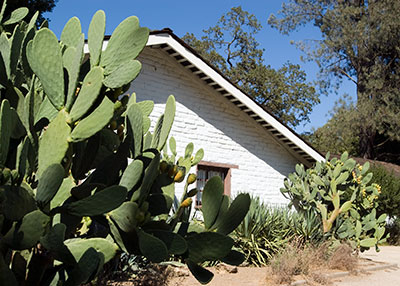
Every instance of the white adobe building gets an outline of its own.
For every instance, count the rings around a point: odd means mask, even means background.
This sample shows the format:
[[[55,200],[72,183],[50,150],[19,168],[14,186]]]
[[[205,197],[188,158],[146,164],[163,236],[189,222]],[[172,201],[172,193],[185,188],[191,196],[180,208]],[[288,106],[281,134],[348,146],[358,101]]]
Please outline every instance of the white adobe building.
[[[295,133],[234,85],[223,75],[199,56],[196,52],[168,29],[163,30],[151,32],[147,46],[138,58],[143,67],[141,73],[134,81],[128,93],[136,92],[138,101],[152,100],[156,103],[151,116],[153,126],[164,110],[165,103],[169,95],[173,94],[176,98],[177,110],[171,134],[176,139],[178,154],[183,155],[186,145],[190,142],[194,142],[194,151],[203,147],[205,155],[202,162],[190,171],[198,174],[198,188],[202,186],[208,177],[218,174],[224,178],[225,193],[234,198],[238,192],[247,192],[260,197],[268,204],[277,205],[285,204],[286,200],[279,190],[283,185],[283,180],[289,173],[294,171],[295,165],[300,162],[310,167],[315,161],[324,161],[323,156]],[[183,186],[177,190],[178,199],[183,190]]]

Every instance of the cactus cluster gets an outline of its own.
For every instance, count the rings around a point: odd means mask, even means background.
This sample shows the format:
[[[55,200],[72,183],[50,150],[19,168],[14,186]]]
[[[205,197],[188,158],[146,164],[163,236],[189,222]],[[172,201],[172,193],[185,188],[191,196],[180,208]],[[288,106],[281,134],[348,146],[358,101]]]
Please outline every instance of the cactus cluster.
[[[377,248],[378,244],[385,241],[385,227],[386,215],[384,214],[376,218],[377,199],[380,193],[380,186],[376,184],[371,183],[372,173],[368,173],[369,163],[367,162],[363,165],[359,165],[352,159],[348,157],[347,151],[339,158],[334,158],[330,161],[328,153],[325,162],[317,162],[315,167],[305,170],[303,165],[296,165],[296,172],[290,174],[284,182],[285,187],[281,189],[282,194],[290,200],[290,205],[295,207],[296,210],[302,213],[312,212],[316,212],[320,215],[322,222],[322,230],[326,235],[342,240],[349,240],[358,248],[364,250],[374,246]]]
[[[114,31],[105,50],[102,49],[105,27],[105,16],[102,10],[93,15],[88,34],[89,58],[84,53],[84,37],[79,20],[75,17],[69,20],[62,32],[60,42],[45,23],[38,31],[35,26],[37,13],[27,24],[24,20],[28,9],[22,8],[14,12],[9,19],[3,19],[5,3],[0,14],[0,250],[0,285],[78,285],[92,281],[107,262],[119,252],[141,255],[154,262],[166,261],[173,256],[185,262],[196,278],[203,283],[208,283],[214,275],[200,265],[205,261],[220,260],[236,265],[243,261],[243,254],[232,250],[233,242],[228,235],[243,219],[249,207],[249,196],[241,195],[229,205],[229,198],[224,196],[220,178],[212,178],[205,186],[203,208],[206,228],[195,231],[189,219],[192,197],[197,189],[188,190],[188,186],[194,183],[195,175],[188,172],[204,157],[202,148],[193,156],[193,144],[188,145],[183,157],[177,158],[175,141],[172,136],[167,143],[175,114],[175,100],[172,95],[167,100],[164,114],[158,120],[154,132],[150,132],[150,114],[155,104],[150,101],[136,102],[135,94],[124,95],[141,70],[141,64],[136,59],[148,40],[149,29],[140,27],[137,17],[128,17]],[[185,182],[185,193],[174,209],[175,183]],[[167,153],[168,145],[172,153],[170,157]]]

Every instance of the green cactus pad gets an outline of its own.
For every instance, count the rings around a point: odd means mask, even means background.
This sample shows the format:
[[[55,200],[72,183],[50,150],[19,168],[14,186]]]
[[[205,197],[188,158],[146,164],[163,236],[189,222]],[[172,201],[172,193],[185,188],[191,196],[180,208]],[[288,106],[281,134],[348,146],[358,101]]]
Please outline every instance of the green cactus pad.
[[[108,87],[113,89],[118,88],[130,83],[131,82],[138,76],[141,70],[142,66],[140,62],[136,60],[130,60],[123,63],[107,76],[104,80],[104,85]]]
[[[146,28],[139,28],[139,21],[137,17],[133,16],[127,18],[122,22],[118,26],[113,33],[108,43],[106,50],[102,53],[100,63],[101,66],[105,67],[105,74],[107,75],[111,73],[115,70],[122,64],[127,61],[135,59],[145,46],[148,40],[149,30]]]
[[[144,256],[152,262],[157,263],[161,262],[167,258],[168,256],[168,251],[166,246],[163,241],[156,237],[141,230],[138,230],[139,246],[140,250]]]
[[[249,194],[239,194],[235,199],[230,206],[228,210],[223,216],[217,230],[219,233],[227,235],[237,228],[237,227],[242,221],[245,217],[249,209],[250,205],[250,198]]]
[[[106,263],[114,257],[119,247],[114,243],[113,243],[106,239],[100,238],[89,238],[87,239],[75,239],[67,240],[64,242],[67,247],[74,257],[76,261],[79,261],[85,252],[90,248],[94,248],[98,252],[102,253],[104,256],[104,263]]]
[[[186,260],[186,262],[190,271],[198,281],[202,284],[207,284],[213,279],[214,275],[213,273],[199,265],[195,263],[190,260]]]
[[[100,67],[93,67],[85,77],[80,91],[73,105],[69,115],[71,123],[78,120],[83,117],[92,106],[96,100],[99,94],[102,87],[103,75],[103,69]]]
[[[4,237],[4,242],[15,250],[22,250],[31,248],[36,245],[40,238],[40,237],[44,235],[47,228],[50,223],[50,217],[46,215],[39,210],[36,210],[25,215],[20,223],[14,223],[11,229],[7,233]]]
[[[69,214],[77,216],[94,216],[103,214],[108,212],[118,207],[125,201],[127,192],[126,188],[121,186],[112,186],[97,192],[93,195],[78,201],[70,203],[66,206],[66,210]]]
[[[4,190],[5,199],[3,208],[4,216],[9,220],[13,221],[17,221],[21,219],[28,213],[36,209],[36,203],[31,190],[28,191],[20,186],[15,186],[5,185],[0,188],[0,190]]]
[[[211,229],[213,230],[218,228],[226,219],[225,215],[227,212],[229,208],[230,199],[227,195],[223,195],[223,197],[217,217],[214,224],[212,225]]]
[[[230,265],[238,266],[242,263],[243,263],[245,259],[245,255],[242,253],[235,250],[231,250],[228,255],[221,259],[221,261]]]
[[[1,102],[0,115],[0,166],[4,166],[5,162],[6,162],[9,146],[10,138],[12,130],[12,123],[10,120],[11,114],[10,105],[8,101],[9,100],[4,100]]]
[[[185,156],[183,157],[188,158],[190,158],[191,157],[193,152],[194,146],[192,142],[191,142],[186,146],[185,151]]]
[[[100,105],[87,117],[80,121],[77,125],[73,130],[71,134],[71,140],[74,142],[78,142],[86,139],[90,137],[95,134],[108,124],[113,116],[114,112],[114,105],[112,101],[105,97]]]
[[[105,22],[106,20],[104,11],[100,10],[95,13],[95,14],[92,18],[91,22],[89,26],[88,37],[88,44],[90,56],[90,61],[91,67],[96,66],[99,64],[105,30]]]
[[[158,143],[157,148],[158,150],[162,150],[168,138],[174,120],[176,107],[176,104],[174,96],[170,95],[167,100],[165,108],[164,116],[161,129],[159,142]]]
[[[144,116],[148,117],[150,115],[154,108],[154,102],[150,100],[146,100],[137,103],[141,110],[143,115]]]
[[[212,261],[214,260],[218,260],[228,255],[233,245],[233,239],[227,236],[218,233],[212,232],[204,232],[200,233],[194,234],[186,238],[189,252],[189,259],[196,263],[201,263],[208,260]]]
[[[39,180],[36,196],[36,200],[39,207],[42,208],[46,206],[53,198],[56,194],[62,183],[64,178],[65,172],[64,167],[60,164],[52,164],[45,170]]]
[[[16,23],[20,21],[24,18],[25,18],[28,13],[29,13],[29,9],[25,7],[21,7],[13,11],[12,12],[10,16],[6,21],[1,24],[6,25],[11,25]]]
[[[124,202],[123,204],[114,210],[109,213],[109,215],[122,231],[127,232],[129,232],[133,231],[136,227],[137,223],[136,219],[136,215],[139,209],[137,204],[133,202]]]
[[[48,98],[49,97],[45,97],[43,101],[40,106],[39,110],[35,116],[35,124],[40,120],[43,118],[47,118],[49,121],[53,121],[53,119],[57,116],[58,112],[58,111],[53,105]]]
[[[65,235],[66,227],[64,224],[60,223],[55,225],[51,228],[47,234],[40,239],[41,244],[48,250],[51,252],[56,260],[61,261],[69,265],[74,265],[76,261],[74,257],[69,250],[64,244]]]
[[[74,179],[70,176],[66,178],[65,178],[62,183],[58,191],[51,201],[50,202],[50,209],[53,209],[59,206],[61,206],[68,197],[70,197],[70,193],[71,189],[75,186]]]
[[[143,129],[143,115],[141,110],[137,104],[131,104],[128,109],[127,112],[127,117],[129,121],[129,124],[131,132],[133,139],[133,154],[135,159],[138,156],[142,153],[142,149]]]
[[[94,248],[88,248],[80,258],[78,262],[69,274],[67,280],[64,285],[67,286],[74,286],[84,284],[91,281],[93,277],[99,268],[99,264],[102,263],[98,253]]]
[[[18,286],[19,284],[17,281],[13,272],[5,262],[3,257],[1,254],[0,259],[0,285],[3,286]]]
[[[81,25],[80,20],[76,17],[72,17],[66,24],[61,34],[61,39],[60,37],[61,42],[69,47],[77,47],[79,44],[82,34]]]
[[[37,32],[33,40],[28,43],[27,48],[27,56],[30,66],[34,72],[39,78],[42,84],[46,94],[53,105],[59,110],[64,106],[64,77],[62,56],[58,40],[54,33],[47,28],[43,28]]]
[[[187,249],[187,245],[185,240],[181,235],[174,233],[170,231],[160,230],[149,230],[147,231],[162,241],[163,241],[167,248],[169,254],[181,255],[181,254],[185,253]]]
[[[68,74],[68,90],[66,104],[66,111],[70,111],[71,107],[75,100],[76,96],[76,88],[78,81],[81,64],[83,53],[84,39],[84,35],[82,34],[80,39],[75,47],[68,47],[65,51],[63,55],[63,64]]]
[[[140,206],[142,202],[143,202],[148,195],[150,191],[150,189],[153,184],[159,173],[160,154],[158,152],[151,161],[148,167],[146,168],[142,184],[140,188],[140,190],[136,191],[132,197],[132,201],[134,201],[134,199],[136,192],[139,192],[139,196],[138,200]]]
[[[66,115],[64,111],[60,111],[57,116],[49,125],[47,129],[43,134],[40,140],[38,159],[39,163],[38,175],[40,176],[47,167],[53,164],[60,164],[68,149],[69,145],[67,140],[70,135],[70,128],[66,121]]]
[[[203,159],[204,155],[204,151],[201,147],[196,153],[192,162],[192,166],[195,166],[196,165]]]
[[[120,183],[119,185],[122,186],[126,187],[129,192],[139,181],[142,176],[143,170],[143,162],[140,160],[134,160],[125,170],[121,178]]]
[[[202,210],[204,219],[204,223],[206,228],[207,229],[211,228],[214,223],[216,219],[222,202],[223,197],[224,187],[221,178],[216,176],[208,180],[204,188],[202,198]]]

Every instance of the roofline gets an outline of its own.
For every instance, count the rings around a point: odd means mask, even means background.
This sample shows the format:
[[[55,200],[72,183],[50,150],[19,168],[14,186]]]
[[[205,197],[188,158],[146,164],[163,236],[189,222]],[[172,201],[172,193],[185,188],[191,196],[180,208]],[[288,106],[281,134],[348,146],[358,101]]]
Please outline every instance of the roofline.
[[[248,94],[235,84],[213,65],[202,57],[200,54],[176,35],[168,28],[164,28],[163,30],[151,30],[149,39],[146,45],[148,46],[167,45],[176,51],[185,59],[200,70],[207,75],[211,75],[210,78],[214,81],[231,95],[237,99],[251,110],[257,115],[263,119],[276,130],[311,157],[315,161],[324,161],[325,157],[307,141],[302,138],[291,128],[284,123],[277,117],[256,101]],[[298,152],[277,138],[278,141],[303,159],[302,162],[309,166],[313,163]],[[109,40],[111,36],[105,36],[104,40]],[[103,49],[107,46],[107,42],[104,42]],[[273,137],[277,136],[272,133]],[[84,49],[87,49],[86,44]]]

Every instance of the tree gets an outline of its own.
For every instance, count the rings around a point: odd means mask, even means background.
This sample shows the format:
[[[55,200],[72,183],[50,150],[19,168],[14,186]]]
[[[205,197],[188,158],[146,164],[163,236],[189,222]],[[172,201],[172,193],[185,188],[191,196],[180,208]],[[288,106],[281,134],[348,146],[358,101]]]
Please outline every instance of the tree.
[[[10,14],[11,16],[11,12],[21,7],[26,7],[30,10],[29,11],[27,18],[30,18],[29,19],[33,16],[36,11],[39,11],[39,15],[37,21],[36,20],[37,25],[40,25],[45,19],[42,14],[46,12],[51,12],[55,6],[58,1],[59,0],[9,0],[5,2],[7,4],[5,11],[4,18],[7,18]],[[2,5],[3,7],[3,2],[6,0],[1,0],[0,8]]]
[[[359,129],[359,125],[356,120],[355,111],[356,108],[353,102],[348,100],[347,95],[337,101],[333,109],[330,114],[331,118],[326,124],[316,130],[312,130],[311,134],[304,136],[316,149],[322,152],[330,152],[333,154],[341,154],[347,151],[353,156],[359,156],[359,145],[358,147],[359,138],[356,131]]]
[[[288,34],[307,24],[311,23],[321,30],[322,40],[313,41],[314,47],[304,41],[297,45],[306,52],[309,60],[314,60],[320,67],[320,87],[325,91],[341,83],[344,78],[351,80],[357,87],[357,99],[355,111],[357,116],[357,121],[360,125],[358,130],[360,155],[366,158],[379,158],[376,149],[377,145],[392,145],[400,140],[400,93],[400,22],[398,18],[400,11],[400,1],[392,0],[353,0],[349,1],[337,0],[292,0],[283,5],[278,17],[271,15],[268,22],[284,34]],[[392,157],[388,153],[386,157]]]
[[[306,75],[299,65],[287,63],[277,70],[263,63],[264,50],[259,48],[259,44],[253,35],[260,31],[261,26],[255,16],[245,11],[239,5],[220,18],[216,26],[203,30],[204,34],[199,40],[192,34],[187,34],[182,38],[208,61],[220,70],[235,84],[255,99],[260,104],[278,117],[285,123],[293,127],[298,126],[301,122],[310,120],[308,115],[314,105],[320,102],[314,86],[306,81]]]

